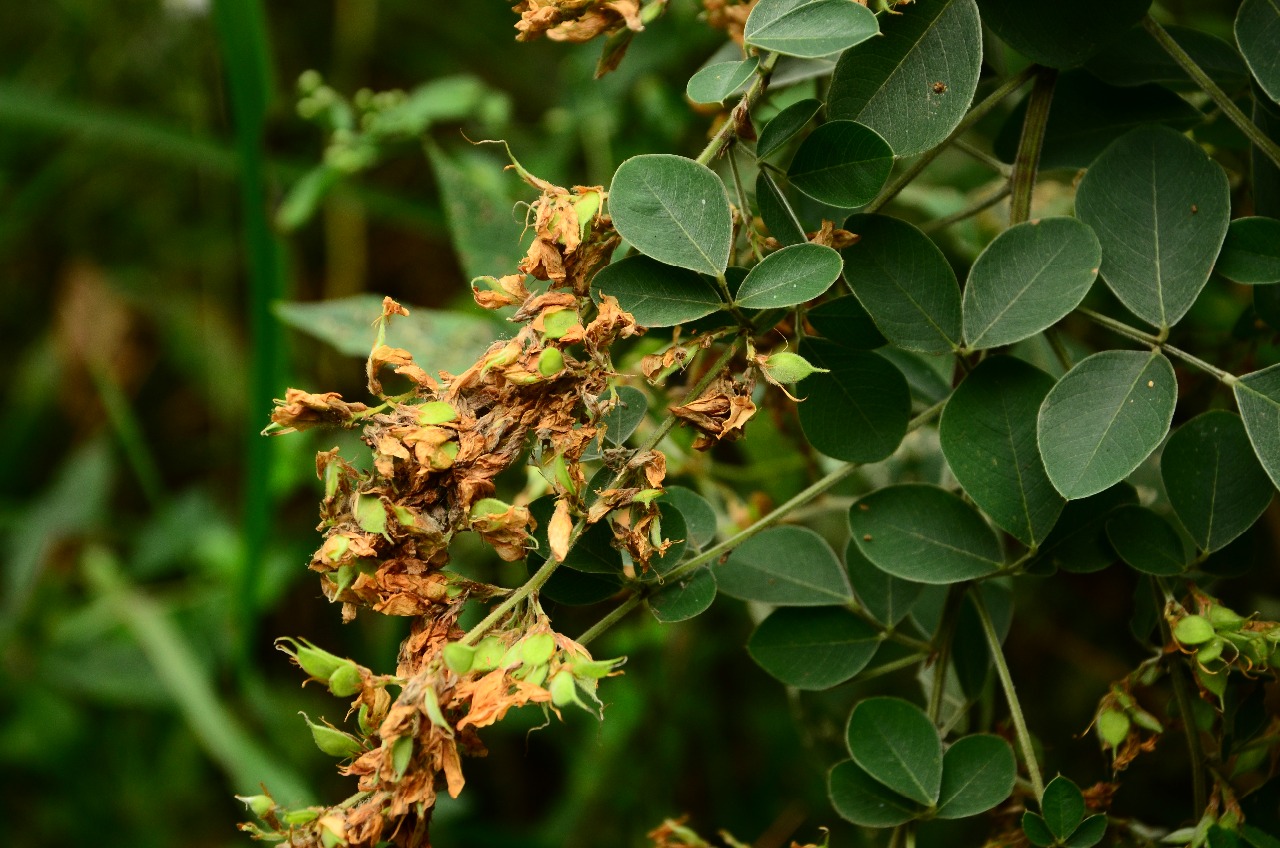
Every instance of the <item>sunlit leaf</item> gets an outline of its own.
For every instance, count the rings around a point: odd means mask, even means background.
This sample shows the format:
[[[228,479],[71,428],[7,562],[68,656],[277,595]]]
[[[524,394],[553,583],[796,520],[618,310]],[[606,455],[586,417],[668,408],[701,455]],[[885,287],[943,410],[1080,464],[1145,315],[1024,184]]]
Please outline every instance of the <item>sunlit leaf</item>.
[[[763,50],[801,58],[817,58],[839,52],[874,36],[878,30],[876,16],[863,6],[843,0],[761,0],[753,8],[746,22],[743,35],[746,42]]]

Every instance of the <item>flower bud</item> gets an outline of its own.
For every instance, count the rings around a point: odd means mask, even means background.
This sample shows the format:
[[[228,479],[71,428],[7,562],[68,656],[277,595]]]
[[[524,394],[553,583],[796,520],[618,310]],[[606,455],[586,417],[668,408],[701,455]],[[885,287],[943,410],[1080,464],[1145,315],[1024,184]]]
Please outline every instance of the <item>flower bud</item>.
[[[481,640],[475,647],[475,652],[471,668],[472,671],[481,672],[487,672],[498,668],[501,659],[506,650],[506,645],[498,637],[490,636]]]
[[[1205,665],[1213,662],[1221,657],[1226,643],[1225,640],[1219,637],[1215,637],[1204,644],[1195,652],[1195,658],[1200,664]]]
[[[528,637],[520,642],[520,659],[525,664],[536,666],[549,662],[555,651],[556,645],[554,636],[549,632],[541,632]]]
[[[555,311],[548,312],[543,314],[544,338],[551,339],[561,339],[580,319],[575,311],[570,309],[560,309]]]
[[[1231,609],[1215,604],[1207,612],[1207,618],[1216,631],[1238,631],[1248,620]]]
[[[282,637],[276,640],[276,647],[290,656],[294,662],[312,677],[318,680],[326,681],[344,664],[355,665],[350,661],[318,648],[306,639],[296,640],[289,637]],[[285,643],[292,643],[292,649]]]
[[[459,417],[456,411],[449,403],[442,401],[432,401],[421,405],[417,409],[417,415],[418,423],[424,426],[443,424],[455,421]]]
[[[466,673],[472,668],[476,652],[476,648],[458,643],[450,643],[444,647],[442,653],[446,666],[455,673],[461,675]]]
[[[564,370],[565,365],[563,355],[558,349],[549,347],[543,350],[539,356],[537,366],[539,373],[546,377],[552,377]]]
[[[1190,646],[1199,645],[1208,641],[1214,637],[1215,633],[1213,625],[1204,617],[1197,615],[1188,615],[1179,620],[1173,629],[1173,634],[1179,643]]]
[[[236,796],[238,800],[243,801],[253,813],[260,818],[264,817],[276,809],[277,805],[269,795],[257,795],[253,796]]]
[[[1128,736],[1131,726],[1131,722],[1128,716],[1122,711],[1107,709],[1097,715],[1096,731],[1099,738],[1107,748],[1118,748]]]
[[[769,378],[780,383],[796,383],[815,373],[827,373],[829,369],[818,368],[798,354],[784,351],[773,354],[763,361],[762,367]]]
[[[411,761],[414,747],[413,737],[405,735],[397,738],[391,745],[392,763],[395,775],[398,779],[404,775]]]
[[[328,687],[331,693],[339,697],[350,697],[360,692],[363,687],[363,679],[359,669],[353,661],[347,661],[333,672],[328,679]]]
[[[322,752],[331,756],[342,758],[353,758],[364,752],[364,746],[353,736],[338,730],[326,724],[314,724],[305,713],[300,713],[306,721],[311,731],[314,742]]]
[[[551,678],[548,689],[552,697],[552,703],[557,707],[566,707],[572,704],[576,704],[585,708],[580,699],[577,692],[577,684],[572,673],[566,669],[560,671]]]
[[[568,666],[577,678],[597,680],[607,676],[626,661],[624,656],[612,659],[602,660],[592,660],[576,659]]]

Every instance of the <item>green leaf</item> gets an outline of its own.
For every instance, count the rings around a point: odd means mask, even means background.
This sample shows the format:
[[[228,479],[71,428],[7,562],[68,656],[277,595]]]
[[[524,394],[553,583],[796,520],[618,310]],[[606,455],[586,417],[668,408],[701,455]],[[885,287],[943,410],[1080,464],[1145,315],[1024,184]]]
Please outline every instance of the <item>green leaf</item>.
[[[854,121],[834,120],[819,126],[801,143],[788,170],[788,177],[795,188],[823,204],[844,208],[860,207],[874,199],[887,180],[893,165],[893,150],[874,130]],[[835,0],[850,5],[849,0]]]
[[[1037,417],[1041,404],[1054,385],[1053,378],[1024,361],[1005,356],[993,356],[980,363],[955,390],[944,409],[939,426],[940,446],[954,475],[975,503],[1001,527],[1030,547],[1044,542],[1057,520],[1065,502],[1047,477],[1036,440]]]
[[[878,828],[895,827],[911,820],[925,811],[919,806],[884,787],[853,761],[843,761],[832,768],[828,779],[829,795],[832,806],[841,817],[857,825]]]
[[[1161,471],[1167,494],[1177,516],[1201,550],[1210,552],[1219,550],[1250,528],[1272,501],[1274,487],[1255,455],[1241,417],[1224,410],[1215,410],[1200,415],[1178,428],[1169,439],[1161,457]],[[1272,431],[1273,440],[1280,437],[1280,431]]]
[[[721,103],[744,87],[755,73],[759,63],[757,56],[742,61],[716,63],[700,69],[690,79],[686,88],[686,94],[690,100],[696,103]]]
[[[1029,811],[1025,811],[1022,818],[1022,828],[1028,839],[1032,844],[1041,848],[1049,848],[1055,844],[1055,838],[1048,828],[1042,816]]]
[[[1249,285],[1280,283],[1280,220],[1264,217],[1246,217],[1231,221],[1225,240],[1215,266],[1217,272],[1238,283]]]
[[[1280,430],[1280,364],[1240,377],[1233,388],[1242,419],[1255,452],[1273,483],[1280,488],[1280,441],[1276,435]]]
[[[886,346],[876,351],[896,366],[905,376],[913,399],[922,405],[929,406],[939,403],[948,398],[952,391],[952,379],[956,366],[955,359],[951,357],[931,356],[904,350],[891,346]]]
[[[850,510],[850,526],[858,549],[874,564],[891,575],[921,583],[943,584],[978,578],[994,573],[1004,563],[999,543],[995,535],[977,512],[957,496],[935,486],[922,484],[900,484],[882,488],[861,498]]]
[[[980,254],[972,267],[963,293],[963,329],[968,348],[979,350],[1007,345],[1029,337],[1051,326],[1080,304],[1097,276],[1102,256],[1097,238],[1087,226],[1072,218],[1062,217],[1023,222],[1004,231]]]
[[[700,548],[704,547],[715,539],[717,532],[717,517],[712,507],[706,500],[691,489],[681,486],[668,486],[661,497],[662,501],[670,503],[679,511],[684,518],[689,535],[689,542],[695,547]]]
[[[875,15],[865,8],[847,0],[761,0],[752,10],[745,24],[744,37],[746,43],[766,51],[802,58],[818,58],[845,50],[876,35],[879,28]]]
[[[757,309],[789,307],[816,298],[828,289],[840,275],[842,261],[839,253],[830,247],[807,243],[785,247],[768,255],[751,269],[735,296],[736,304],[742,308]]]
[[[600,423],[606,427],[605,439],[613,445],[621,445],[634,433],[647,414],[648,399],[644,392],[628,386],[617,386],[603,396],[615,398],[613,408],[600,418]]]
[[[882,18],[881,35],[845,52],[837,64],[828,93],[828,114],[830,118],[855,120],[877,131],[899,157],[923,152],[943,141],[963,118],[975,93],[982,63],[982,29],[974,0],[917,0]]]
[[[488,154],[472,150],[462,150],[447,155],[433,143],[426,143],[425,149],[439,187],[454,249],[468,278],[505,272],[515,266],[522,256],[522,223],[511,214],[513,181],[504,174],[500,161]]]
[[[1114,562],[1117,556],[1107,537],[1105,524],[1116,510],[1139,501],[1135,490],[1129,483],[1120,483],[1097,495],[1067,503],[1053,530],[1041,546],[1038,555],[1028,567],[1039,571],[1063,570],[1075,573],[1089,573],[1105,568]]]
[[[861,700],[851,712],[846,734],[849,750],[854,761],[872,778],[894,792],[926,806],[933,806],[939,799],[943,767],[943,752],[937,729],[925,713],[912,703],[895,697],[874,697]]]
[[[1111,42],[1086,63],[1086,69],[1100,80],[1114,86],[1134,86],[1150,83],[1176,84],[1190,87],[1194,85],[1186,73],[1142,26],[1137,26]],[[1239,90],[1247,86],[1249,78],[1248,70],[1234,46],[1214,35],[1197,29],[1166,24],[1165,30],[1191,57],[1197,65],[1226,90]],[[1055,89],[1055,102],[1059,93]]]
[[[807,311],[805,317],[810,325],[826,339],[843,347],[861,350],[870,350],[884,346],[888,342],[876,327],[870,316],[855,296],[846,295],[829,300]]]
[[[690,619],[706,611],[713,604],[717,591],[717,583],[714,574],[709,567],[704,567],[678,580],[670,581],[660,589],[648,597],[646,602],[651,612],[658,621],[665,623],[673,623]]]
[[[962,328],[961,293],[954,271],[933,241],[913,225],[889,216],[862,214],[850,216],[844,227],[860,237],[857,243],[842,250],[845,275],[855,294],[886,338],[897,347],[927,353],[950,353],[959,346]]]
[[[1082,360],[1052,388],[1040,409],[1038,424],[1038,442],[1047,473],[1057,490],[1070,500],[1094,495],[1122,480],[1155,450],[1168,432],[1177,398],[1177,383],[1172,364],[1159,352],[1125,351],[1105,351]]]
[[[1085,819],[1064,843],[1065,848],[1092,848],[1100,842],[1107,829],[1107,816],[1103,814],[1095,814]]]
[[[1150,0],[1078,0],[1068,3],[1028,3],[1023,0],[979,0],[982,19],[1004,42],[1035,62],[1057,68],[1068,68],[1080,65],[1112,39],[1140,20],[1150,4]]]
[[[802,387],[807,396],[799,406],[799,422],[805,437],[815,449],[833,458],[853,462],[875,462],[892,454],[905,436],[910,415],[910,394],[906,380],[893,364],[875,353],[847,349],[818,339],[804,339],[799,354],[816,367],[828,369],[828,373],[816,373],[806,379]]]
[[[760,133],[756,146],[756,159],[764,159],[780,149],[806,127],[821,109],[823,105],[821,101],[814,99],[805,99],[787,106],[768,122]]]
[[[640,325],[648,327],[667,327],[689,322],[723,309],[725,305],[713,285],[702,276],[689,270],[662,263],[647,256],[633,255],[602,268],[592,280],[592,289],[616,297],[621,308],[630,313]]]
[[[1241,830],[1242,835],[1248,842],[1248,843],[1256,848],[1280,848],[1280,839],[1264,832],[1255,826],[1246,824]]]
[[[467,369],[492,344],[496,326],[488,317],[408,306],[409,317],[397,317],[389,325],[386,340],[387,345],[408,349],[429,374],[440,369],[458,374]],[[342,354],[363,359],[368,357],[375,339],[371,322],[382,313],[382,295],[363,294],[350,297],[307,303],[291,302],[277,303],[273,310],[278,320],[294,329],[325,342]]]
[[[852,678],[870,662],[880,645],[879,630],[841,607],[821,607],[814,609],[785,608],[774,611],[756,628],[747,645],[748,652],[756,663],[772,676],[787,685],[806,690],[821,690],[836,686]]]
[[[688,548],[689,535],[684,516],[672,502],[658,501],[659,520],[662,537],[672,543],[662,556],[655,556],[651,562],[652,570],[662,576],[679,564]]]
[[[887,627],[893,627],[907,616],[925,588],[924,584],[907,581],[893,576],[877,568],[861,552],[852,538],[846,547],[846,565],[850,581],[860,603],[876,620]]]
[[[732,237],[731,215],[727,193],[719,177],[707,167],[687,158],[668,154],[645,154],[624,161],[615,172],[609,192],[609,211],[618,233],[639,251],[663,263],[715,276],[722,274],[728,263]]]
[[[761,168],[757,174],[756,185],[756,200],[760,215],[769,233],[783,245],[801,245],[807,243],[806,235],[781,189],[766,169]]]
[[[846,575],[837,557],[823,538],[813,531],[803,527],[783,526],[768,529],[751,538],[733,550],[726,562],[716,568],[716,576],[721,592],[732,597],[782,606],[825,606],[850,602],[853,597]]]
[[[1064,776],[1058,775],[1046,786],[1040,802],[1041,814],[1048,829],[1058,840],[1065,840],[1075,831],[1082,821],[1085,811],[1085,803],[1082,793],[1072,781]]]
[[[1204,114],[1169,89],[1153,84],[1134,87],[1115,87],[1101,82],[1085,71],[1071,71],[1062,74],[1054,88],[1052,107],[1046,127],[1039,163],[1040,169],[1087,168],[1107,146],[1131,130],[1144,125],[1162,124],[1185,130],[1204,120]],[[1026,116],[1028,101],[1025,97],[1005,120],[993,144],[993,152],[1004,161],[1013,162]]]
[[[954,819],[978,814],[989,810],[1009,797],[1014,787],[1017,770],[1014,754],[1008,743],[999,737],[987,734],[977,734],[958,739],[946,752],[943,759],[943,772],[936,816],[942,819]]]
[[[615,575],[596,574],[566,569],[557,569],[539,591],[541,597],[559,604],[571,606],[585,606],[599,603],[617,594],[621,588],[621,579]]]
[[[1272,100],[1280,103],[1280,42],[1280,7],[1275,0],[1244,0],[1239,9],[1234,26],[1235,39],[1247,65],[1259,85]]]
[[[1157,576],[1173,576],[1185,570],[1187,564],[1182,540],[1172,525],[1160,515],[1143,506],[1128,505],[1115,510],[1105,522],[1107,537],[1115,551],[1125,563],[1140,572]]]
[[[1184,316],[1204,286],[1226,235],[1230,213],[1230,193],[1226,174],[1195,142],[1166,127],[1142,127],[1125,135],[1106,149],[1089,169],[1079,187],[1076,200],[1077,216],[1094,230],[1103,248],[1102,276],[1114,293],[1135,315],[1159,328],[1169,328]]]
[[[608,521],[601,521],[587,527],[577,542],[569,551],[563,565],[578,571],[614,575],[621,574],[623,567],[621,552],[613,546],[613,535]],[[555,509],[555,498],[552,494],[538,498],[529,504],[530,513],[538,524],[533,534],[537,545],[528,552],[527,558],[530,566],[536,566],[545,561],[549,546],[547,528]]]

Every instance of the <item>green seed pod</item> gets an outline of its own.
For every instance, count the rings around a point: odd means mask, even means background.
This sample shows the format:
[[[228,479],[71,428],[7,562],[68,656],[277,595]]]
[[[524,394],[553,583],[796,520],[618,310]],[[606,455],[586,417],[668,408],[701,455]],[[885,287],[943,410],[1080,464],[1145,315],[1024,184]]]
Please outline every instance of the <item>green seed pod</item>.
[[[455,673],[461,675],[466,673],[472,668],[476,653],[475,648],[458,643],[450,643],[445,646],[442,652],[446,666]]]
[[[283,637],[276,640],[277,648],[292,657],[298,665],[312,677],[326,682],[344,663],[351,663],[351,661],[318,648],[312,643],[305,639],[296,640],[288,637]],[[280,643],[292,643],[292,649],[288,646]]]
[[[539,373],[546,377],[552,377],[564,370],[565,365],[563,355],[557,348],[546,348],[539,355],[537,366]]]
[[[1195,654],[1196,660],[1203,665],[1207,665],[1219,659],[1221,656],[1226,643],[1225,640],[1219,637],[1215,637],[1200,647]]]
[[[256,795],[254,796],[234,796],[239,800],[245,803],[250,810],[257,816],[261,818],[275,810],[277,806],[273,800],[267,795]]]
[[[457,456],[459,452],[459,443],[455,441],[449,441],[439,446],[429,459],[430,467],[434,470],[446,470],[454,465]]]
[[[431,688],[427,688],[423,697],[424,707],[432,724],[446,731],[449,736],[453,736],[453,728],[444,716],[439,703],[438,696],[435,690]]]
[[[580,319],[575,311],[570,309],[562,309],[548,313],[544,313],[543,318],[544,331],[543,336],[548,339],[561,339]]]
[[[558,707],[566,707],[573,704],[582,705],[577,692],[577,684],[572,673],[567,670],[561,670],[551,678],[548,688],[552,697],[552,703]]]
[[[547,680],[550,666],[546,664],[533,666],[526,666],[527,672],[524,679],[528,682],[536,686],[543,686]]]
[[[1188,615],[1181,619],[1173,629],[1173,634],[1177,641],[1184,645],[1193,646],[1202,644],[1213,638],[1215,634],[1214,626],[1204,617],[1197,615]]]
[[[455,421],[458,417],[457,411],[449,404],[443,401],[432,401],[421,405],[417,409],[418,422],[423,426],[436,425]]]
[[[557,454],[552,463],[552,469],[554,478],[557,484],[570,494],[577,495],[577,486],[569,470],[567,462],[562,454]]]
[[[319,810],[308,808],[285,811],[279,815],[281,822],[292,827],[298,827],[314,822],[319,815]]]
[[[364,746],[353,736],[326,725],[313,723],[305,713],[300,713],[306,721],[310,729],[314,742],[321,751],[331,756],[342,758],[353,758],[364,752]]]
[[[1096,731],[1099,738],[1107,748],[1118,748],[1128,736],[1131,726],[1130,718],[1123,712],[1109,709],[1103,711],[1097,716]]]
[[[387,514],[380,497],[373,495],[357,495],[354,501],[353,513],[360,527],[368,533],[383,534],[386,528]]]
[[[394,771],[397,778],[403,777],[411,761],[415,742],[411,736],[400,736],[392,743],[392,762]]]
[[[328,679],[328,687],[331,693],[339,697],[350,697],[360,692],[363,687],[363,680],[358,667],[354,662],[347,661],[332,673]]]
[[[1164,732],[1164,728],[1161,722],[1152,714],[1140,708],[1135,708],[1128,713],[1134,724],[1153,733],[1160,734]]]
[[[321,845],[325,848],[340,848],[347,845],[347,841],[333,831],[323,826],[320,830]]]
[[[1216,630],[1231,632],[1238,631],[1248,620],[1230,609],[1216,604],[1207,610],[1207,618]]]
[[[519,643],[521,663],[535,666],[544,664],[549,662],[555,651],[556,645],[554,635],[548,632],[542,632],[528,637]]]
[[[770,378],[781,383],[796,383],[815,373],[827,373],[829,369],[818,368],[796,353],[783,351],[770,356],[763,362],[763,367]]]
[[[588,660],[576,659],[568,665],[570,669],[576,677],[583,679],[598,680],[608,675],[617,667],[625,663],[625,656],[613,659],[603,660]]]
[[[601,192],[592,191],[582,195],[572,204],[578,219],[580,234],[580,238],[585,238],[601,208]]]
[[[502,657],[507,649],[505,643],[492,635],[481,640],[475,647],[475,652],[471,670],[481,673],[491,671],[498,668]]]
[[[1202,666],[1196,665],[1196,672],[1198,680],[1205,689],[1221,700],[1226,690],[1228,675],[1225,668],[1217,673],[1209,671]]]
[[[362,734],[369,736],[373,735],[377,728],[372,725],[369,720],[369,710],[366,704],[361,704],[358,710],[357,717],[358,726]]]

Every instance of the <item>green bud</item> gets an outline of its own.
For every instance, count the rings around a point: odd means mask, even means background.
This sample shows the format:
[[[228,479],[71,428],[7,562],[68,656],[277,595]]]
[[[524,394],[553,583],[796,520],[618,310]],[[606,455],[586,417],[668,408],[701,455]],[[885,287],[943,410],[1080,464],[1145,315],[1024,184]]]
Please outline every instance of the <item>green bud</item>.
[[[281,813],[279,817],[282,823],[292,827],[298,827],[314,822],[319,815],[319,810],[308,808],[291,810]]]
[[[601,196],[600,192],[593,191],[582,195],[572,204],[578,219],[580,232],[580,238],[585,238],[591,227],[593,222],[601,207]]]
[[[340,469],[339,465],[336,461],[332,461],[325,466],[324,473],[324,497],[325,501],[331,500],[336,494],[338,490],[340,479]]]
[[[577,495],[577,486],[569,470],[567,462],[562,454],[557,454],[552,462],[552,468],[554,479],[563,489],[571,494]]]
[[[470,518],[474,521],[486,517],[494,515],[500,515],[510,509],[510,505],[496,498],[483,498],[473,503],[470,512]]]
[[[363,680],[358,667],[354,662],[347,661],[332,673],[328,679],[328,686],[331,693],[339,697],[350,697],[360,692],[363,687]]]
[[[369,720],[369,710],[366,704],[361,704],[358,710],[357,717],[357,722],[361,733],[367,736],[373,735],[376,729]]]
[[[507,647],[500,658],[498,664],[498,668],[509,669],[517,667],[521,665],[521,647],[518,642]]]
[[[339,848],[348,844],[340,835],[326,827],[322,827],[320,830],[321,843],[324,848]]]
[[[353,758],[364,752],[364,747],[355,737],[324,724],[313,723],[305,713],[300,713],[306,721],[311,731],[314,742],[322,752],[331,756],[342,758]]]
[[[579,698],[577,691],[577,684],[573,675],[568,669],[559,671],[551,678],[548,688],[552,697],[552,703],[558,707],[566,707],[573,704],[584,706]]]
[[[598,680],[608,675],[625,662],[625,656],[612,659],[602,660],[588,660],[576,659],[570,663],[569,667],[575,676],[584,679]]]
[[[1214,626],[1204,617],[1197,615],[1188,615],[1181,619],[1173,629],[1173,635],[1181,644],[1193,646],[1203,644],[1213,638],[1215,634]]]
[[[375,495],[357,494],[354,500],[353,513],[360,527],[368,533],[385,534],[387,519],[387,514],[380,497]]]
[[[421,405],[417,409],[417,418],[419,423],[424,426],[441,424],[455,421],[459,417],[456,411],[449,403],[442,401],[433,401]]]
[[[461,675],[466,673],[472,668],[476,653],[475,648],[459,643],[450,643],[445,646],[442,652],[446,666],[455,673]]]
[[[774,380],[781,383],[793,383],[798,382],[815,373],[827,373],[829,369],[818,368],[796,353],[783,351],[772,355],[764,361],[763,366],[767,374]]]
[[[565,365],[563,355],[557,348],[546,348],[540,354],[538,359],[537,368],[539,373],[546,377],[552,377],[564,370]]]
[[[570,309],[562,309],[544,315],[543,320],[544,329],[543,336],[548,339],[561,339],[580,319],[575,311]]]
[[[1162,724],[1154,715],[1140,708],[1135,708],[1128,713],[1133,722],[1140,727],[1153,733],[1160,734],[1164,732],[1164,728]]]
[[[498,637],[490,636],[481,640],[475,647],[475,653],[471,669],[477,672],[487,672],[498,668],[502,657],[506,650],[506,645]]]
[[[1232,610],[1220,605],[1213,605],[1207,612],[1207,618],[1217,631],[1238,631],[1248,620]]]
[[[430,466],[434,470],[445,470],[452,467],[459,452],[459,443],[455,441],[448,441],[439,446],[429,459]]]
[[[1205,689],[1221,700],[1225,693],[1228,675],[1225,669],[1215,673],[1208,670],[1202,666],[1196,665],[1196,671],[1198,680]]]
[[[1118,748],[1128,736],[1131,726],[1130,718],[1124,712],[1109,709],[1098,714],[1096,727],[1097,735],[1107,748]]]
[[[438,696],[433,688],[427,688],[423,698],[424,702],[424,706],[429,718],[434,725],[446,731],[449,736],[453,736],[453,727],[444,716],[439,703]]]
[[[339,567],[334,576],[334,580],[339,592],[344,591],[352,585],[359,571],[355,564],[348,564]]]
[[[528,637],[519,643],[520,651],[520,658],[522,663],[535,666],[549,662],[555,651],[556,645],[554,635],[548,632],[543,632]]]
[[[397,778],[403,777],[411,761],[415,742],[411,736],[400,736],[392,743],[392,762],[394,771]]]
[[[1219,637],[1215,637],[1200,647],[1195,654],[1196,660],[1203,665],[1211,663],[1220,658],[1226,643],[1225,640]]]
[[[524,666],[527,672],[524,678],[526,681],[536,686],[543,686],[547,679],[550,667],[546,664],[532,666]]]
[[[273,800],[267,795],[256,795],[254,796],[236,796],[238,800],[244,802],[251,811],[257,816],[261,818],[275,810],[277,806]]]
[[[344,664],[352,662],[317,647],[306,639],[296,640],[285,636],[276,640],[277,648],[292,657],[298,665],[312,677],[325,682]],[[281,643],[292,643],[292,649],[287,645]]]

